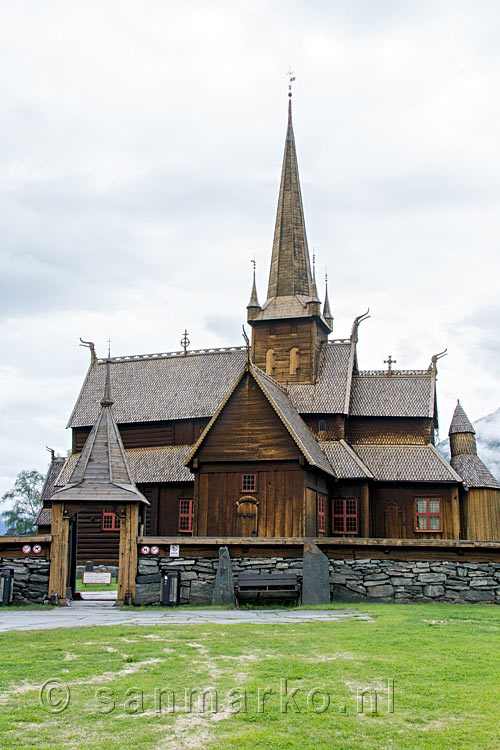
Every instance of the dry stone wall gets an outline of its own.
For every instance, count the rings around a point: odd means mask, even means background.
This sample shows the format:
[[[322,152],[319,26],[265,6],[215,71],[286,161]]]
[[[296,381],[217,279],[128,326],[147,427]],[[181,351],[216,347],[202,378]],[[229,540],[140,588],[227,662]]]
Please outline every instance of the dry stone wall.
[[[20,558],[10,559],[0,558],[0,567],[14,570],[13,603],[18,604],[43,603],[48,601],[48,592],[50,565],[50,560],[34,558]]]
[[[330,559],[330,587],[332,601],[367,602],[388,602],[403,603],[441,601],[451,603],[500,603],[500,563],[472,563],[451,561],[439,562],[414,562],[373,559],[347,560]],[[211,603],[218,562],[217,558],[153,558],[144,556],[139,558],[136,594],[136,604],[160,604],[161,573],[173,570],[181,570],[180,604],[201,605]],[[284,571],[294,571],[302,578],[302,558],[232,558],[231,563],[235,582],[241,571],[276,573]]]

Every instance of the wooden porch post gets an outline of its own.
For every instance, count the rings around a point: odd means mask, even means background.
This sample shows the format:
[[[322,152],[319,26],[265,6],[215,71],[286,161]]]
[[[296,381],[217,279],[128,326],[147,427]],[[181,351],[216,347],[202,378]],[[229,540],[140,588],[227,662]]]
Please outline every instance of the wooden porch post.
[[[370,529],[370,513],[369,492],[369,488],[367,483],[363,483],[361,489],[362,522],[362,534],[364,538],[368,538],[371,536]]]
[[[53,503],[52,510],[52,541],[50,555],[49,598],[54,591],[57,595],[59,604],[63,605],[67,603],[66,596],[66,591],[68,572],[69,532],[69,525],[70,519],[64,517],[64,503]]]
[[[460,510],[459,495],[459,491],[458,487],[454,487],[451,494],[452,516],[453,538],[456,539],[460,539]]]
[[[138,505],[133,502],[124,506],[124,514],[120,516],[120,533],[119,558],[117,605],[123,605],[127,593],[131,594],[131,603],[135,603],[135,584],[137,569],[138,509]]]

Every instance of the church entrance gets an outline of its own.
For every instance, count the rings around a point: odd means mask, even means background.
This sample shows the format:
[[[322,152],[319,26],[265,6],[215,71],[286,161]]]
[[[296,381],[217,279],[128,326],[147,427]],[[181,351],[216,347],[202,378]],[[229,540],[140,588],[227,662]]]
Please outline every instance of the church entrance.
[[[253,497],[249,496],[241,498],[237,502],[237,530],[236,535],[243,537],[257,536],[258,530],[258,511],[259,501]]]
[[[49,586],[49,596],[54,602],[65,604],[73,601],[101,603],[132,604],[135,598],[135,583],[137,563],[138,503],[114,504],[111,510],[103,510],[101,505],[86,503],[84,507],[66,503],[54,503],[52,509],[52,531],[51,562]],[[105,519],[105,524],[113,523],[114,529],[103,529],[107,532],[115,531],[118,538],[118,553],[115,559],[106,557],[104,563],[87,560],[82,566],[79,562],[79,515],[90,512]],[[108,520],[104,513],[112,513],[117,518]]]

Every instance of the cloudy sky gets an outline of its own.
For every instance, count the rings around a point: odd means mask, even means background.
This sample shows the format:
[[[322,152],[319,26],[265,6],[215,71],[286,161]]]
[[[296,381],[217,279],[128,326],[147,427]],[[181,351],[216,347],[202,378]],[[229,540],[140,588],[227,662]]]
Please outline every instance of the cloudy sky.
[[[188,328],[193,348],[240,344],[255,253],[260,301],[265,297],[286,120],[288,66],[295,70],[294,121],[309,242],[316,252],[319,277],[328,268],[336,337],[348,336],[353,317],[371,308],[372,317],[362,326],[359,355],[362,368],[380,368],[390,352],[401,368],[426,368],[433,353],[449,348],[438,369],[441,436],[445,435],[457,396],[473,421],[499,407],[499,373],[500,23],[499,0],[195,0],[185,3],[161,0],[0,1],[0,96],[0,259],[0,493],[9,488],[20,469],[47,467],[46,444],[65,454],[71,443],[65,425],[88,366],[88,351],[78,346],[80,336],[94,341],[102,357],[110,337],[113,355],[177,350],[183,329]]]

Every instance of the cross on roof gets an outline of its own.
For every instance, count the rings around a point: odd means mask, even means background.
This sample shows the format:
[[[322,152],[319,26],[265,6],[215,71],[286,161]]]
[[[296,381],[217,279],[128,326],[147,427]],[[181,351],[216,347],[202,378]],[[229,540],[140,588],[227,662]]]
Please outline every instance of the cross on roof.
[[[392,371],[392,364],[393,364],[397,363],[397,360],[392,359],[392,355],[388,355],[388,359],[384,360],[384,364],[387,364],[388,366],[388,373],[390,374]]]
[[[187,350],[190,344],[190,339],[189,341],[187,329],[185,329],[183,337],[180,342],[180,343],[184,350],[184,356],[188,355],[187,354]]]

